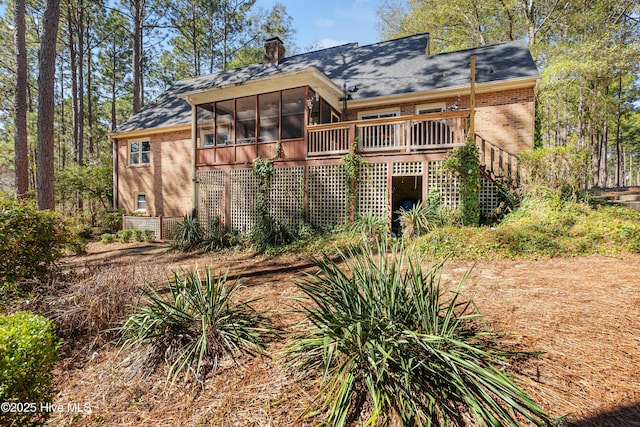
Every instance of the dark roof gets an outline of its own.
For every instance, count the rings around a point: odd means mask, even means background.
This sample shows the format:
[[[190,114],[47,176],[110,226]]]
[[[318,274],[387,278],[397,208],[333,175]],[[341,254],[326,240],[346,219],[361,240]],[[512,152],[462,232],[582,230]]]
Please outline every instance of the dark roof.
[[[315,67],[340,87],[345,83],[349,86],[357,86],[358,90],[352,94],[352,99],[357,100],[453,87],[464,87],[469,85],[470,56],[476,55],[476,83],[482,83],[538,76],[538,72],[525,41],[515,41],[436,55],[426,56],[425,52],[428,34],[420,34],[360,47],[356,44],[348,44],[284,58],[276,65],[256,64],[228,71],[187,79],[180,81],[116,129],[115,133],[185,124],[189,124],[191,120],[191,109],[187,102],[177,97],[180,94],[259,79],[282,73],[302,70]]]

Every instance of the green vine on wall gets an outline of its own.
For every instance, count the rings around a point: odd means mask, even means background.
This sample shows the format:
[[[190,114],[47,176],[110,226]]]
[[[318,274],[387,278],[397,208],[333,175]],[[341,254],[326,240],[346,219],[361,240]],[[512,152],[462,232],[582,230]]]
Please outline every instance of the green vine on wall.
[[[370,164],[363,157],[356,152],[357,140],[351,146],[349,153],[342,157],[345,173],[345,192],[348,216],[351,222],[353,221],[358,208],[358,192],[359,186],[362,182],[361,173],[362,166],[367,166]]]
[[[444,162],[444,167],[449,171],[457,174],[459,179],[460,203],[460,207],[463,225],[475,226],[479,225],[479,193],[481,180],[479,156],[477,145],[471,141],[467,141],[465,145],[453,150],[451,154]]]

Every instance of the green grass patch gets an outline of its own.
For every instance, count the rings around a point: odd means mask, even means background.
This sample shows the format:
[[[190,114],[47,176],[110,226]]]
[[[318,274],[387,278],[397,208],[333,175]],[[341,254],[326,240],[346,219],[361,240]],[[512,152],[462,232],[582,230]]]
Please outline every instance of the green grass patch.
[[[624,207],[614,206],[602,206],[590,207],[587,203],[559,201],[555,198],[532,198],[524,201],[519,208],[507,215],[500,224],[492,228],[448,227],[438,228],[416,239],[416,245],[421,252],[441,257],[449,256],[454,259],[527,258],[532,259],[593,254],[618,255],[627,252],[640,252],[640,213]]]

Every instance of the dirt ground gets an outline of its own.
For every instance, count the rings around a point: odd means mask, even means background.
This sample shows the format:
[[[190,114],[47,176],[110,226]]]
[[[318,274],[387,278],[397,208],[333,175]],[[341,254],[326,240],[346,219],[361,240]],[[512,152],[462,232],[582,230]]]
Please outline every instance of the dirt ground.
[[[541,352],[540,356],[521,362],[512,368],[520,378],[519,384],[546,410],[556,416],[566,415],[569,426],[640,426],[640,255],[630,254],[618,257],[592,256],[531,261],[507,260],[446,263],[443,275],[445,282],[457,283],[469,268],[474,268],[463,288],[463,296],[474,301],[493,331],[505,334],[505,342],[523,350]],[[297,419],[300,413],[312,400],[311,391],[303,389],[283,364],[279,356],[285,344],[284,339],[269,345],[270,357],[241,357],[238,366],[228,362],[206,381],[205,388],[167,387],[163,372],[144,378],[132,373],[114,346],[68,348],[68,356],[59,362],[56,374],[57,393],[53,403],[68,405],[53,413],[47,425],[162,426],[264,426],[315,425],[319,419]],[[200,256],[165,254],[159,245],[127,244],[94,244],[86,256],[70,258],[66,265],[75,269],[107,262],[125,268],[144,268],[158,277],[176,268],[206,267],[214,271],[229,269],[229,276],[239,276],[244,286],[242,297],[262,298],[255,308],[273,314],[276,325],[291,331],[300,319],[289,312],[296,303],[290,298],[299,294],[294,282],[313,267],[306,262],[282,257],[267,259],[243,252]]]

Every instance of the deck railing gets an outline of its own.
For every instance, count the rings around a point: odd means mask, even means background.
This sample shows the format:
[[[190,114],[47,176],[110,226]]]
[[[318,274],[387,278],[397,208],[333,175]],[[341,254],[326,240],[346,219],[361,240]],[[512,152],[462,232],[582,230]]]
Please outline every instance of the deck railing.
[[[515,185],[519,182],[520,176],[519,165],[517,156],[495,145],[476,134],[475,139],[479,150],[480,162],[486,171],[492,176],[506,178],[511,184]]]
[[[465,144],[467,136],[468,111],[398,117],[383,119],[367,120],[308,126],[308,155],[312,156],[345,154],[357,138],[359,151],[365,153],[394,151],[399,152],[406,152],[426,150],[448,149]]]

